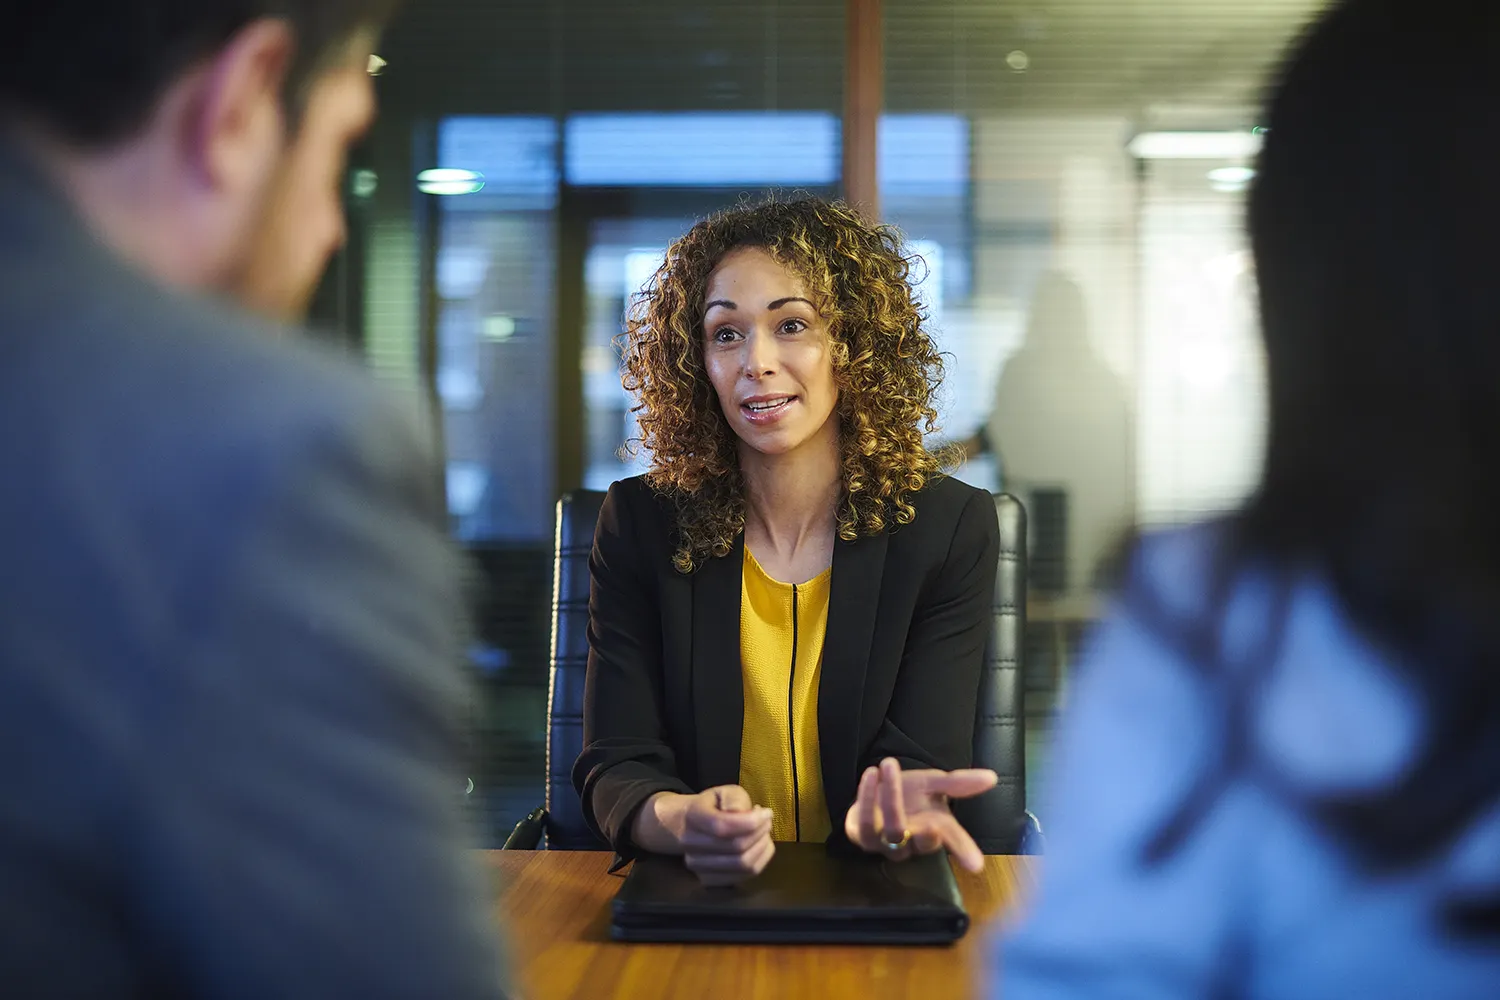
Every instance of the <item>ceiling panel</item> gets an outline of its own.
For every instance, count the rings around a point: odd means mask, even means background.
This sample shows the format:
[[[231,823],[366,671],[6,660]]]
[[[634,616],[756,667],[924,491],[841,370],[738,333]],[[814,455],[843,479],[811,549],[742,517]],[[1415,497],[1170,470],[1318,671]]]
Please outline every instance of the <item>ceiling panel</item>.
[[[794,109],[837,110],[842,104],[844,0],[550,0],[413,0],[389,33],[382,51],[391,64],[381,88],[388,106],[412,112],[560,112],[578,110]],[[1325,2],[1315,0],[885,0],[887,100],[892,110],[1111,111],[1140,116],[1152,107],[1240,105],[1256,101],[1262,82],[1290,38]],[[1018,73],[1007,60],[1015,52],[1025,52],[1026,69]]]
[[[1139,115],[1151,106],[1235,106],[1256,102],[1265,78],[1292,36],[1325,4],[1324,0],[1069,0],[1021,3],[969,0],[885,0],[887,100],[892,109],[944,108],[966,110],[1108,111]]]
[[[843,0],[780,0],[748,4],[739,0],[650,0],[624,3],[613,0],[553,0],[547,4],[510,0],[423,0],[410,4],[388,33],[382,53],[390,62],[382,94],[391,107],[412,110],[437,107],[468,112],[747,109],[836,110],[841,104],[843,61]]]

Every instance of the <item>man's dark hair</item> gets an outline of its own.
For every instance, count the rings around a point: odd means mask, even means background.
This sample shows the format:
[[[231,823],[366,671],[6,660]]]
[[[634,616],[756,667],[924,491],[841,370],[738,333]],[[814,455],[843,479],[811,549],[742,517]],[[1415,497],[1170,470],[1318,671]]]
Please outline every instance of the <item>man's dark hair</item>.
[[[96,147],[124,139],[144,126],[164,93],[181,74],[228,43],[239,31],[260,18],[280,18],[289,24],[297,40],[297,51],[287,77],[288,108],[295,117],[309,82],[360,29],[382,27],[399,0],[35,0],[10,4],[0,18],[0,109],[26,116],[71,142]]]

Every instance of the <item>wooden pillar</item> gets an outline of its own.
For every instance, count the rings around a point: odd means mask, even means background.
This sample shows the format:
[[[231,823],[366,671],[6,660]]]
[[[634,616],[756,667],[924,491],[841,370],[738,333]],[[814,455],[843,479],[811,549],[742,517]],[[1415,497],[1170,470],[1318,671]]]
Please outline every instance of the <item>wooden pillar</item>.
[[[877,169],[877,129],[883,102],[883,29],[882,0],[846,0],[846,37],[844,103],[842,134],[842,186],[844,199],[858,208],[872,221],[878,221],[880,208]]]

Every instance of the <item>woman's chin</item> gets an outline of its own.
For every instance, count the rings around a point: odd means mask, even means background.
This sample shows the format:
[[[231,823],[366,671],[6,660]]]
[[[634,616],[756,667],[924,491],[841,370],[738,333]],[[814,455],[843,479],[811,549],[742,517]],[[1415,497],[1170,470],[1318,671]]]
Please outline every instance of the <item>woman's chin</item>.
[[[765,457],[780,457],[802,449],[823,439],[822,428],[808,426],[809,422],[805,419],[784,419],[769,425],[752,424],[743,420],[730,423],[743,448]],[[831,416],[825,426],[834,422]]]
[[[750,427],[737,429],[737,434],[743,446],[756,454],[768,457],[775,457],[784,455],[794,451],[805,442],[807,435],[797,435],[792,428],[781,427],[769,428]]]

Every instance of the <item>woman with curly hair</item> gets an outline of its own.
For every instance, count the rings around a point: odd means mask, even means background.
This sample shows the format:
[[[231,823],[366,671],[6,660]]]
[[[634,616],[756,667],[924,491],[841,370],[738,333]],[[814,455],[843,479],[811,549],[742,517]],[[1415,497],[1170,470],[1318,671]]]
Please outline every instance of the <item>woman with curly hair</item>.
[[[893,229],[870,226],[846,206],[808,199],[733,210],[701,222],[674,244],[632,309],[624,339],[625,386],[635,394],[650,473],[614,484],[603,505],[593,549],[583,751],[572,772],[590,825],[625,858],[640,852],[679,854],[706,882],[732,882],[761,871],[780,840],[847,843],[897,860],[946,848],[973,870],[983,864],[979,849],[948,810],[948,798],[976,795],[996,783],[992,771],[969,769],[976,699],[998,556],[998,527],[990,495],[944,476],[922,438],[935,424],[934,396],[943,368],[909,279],[910,259]]]

